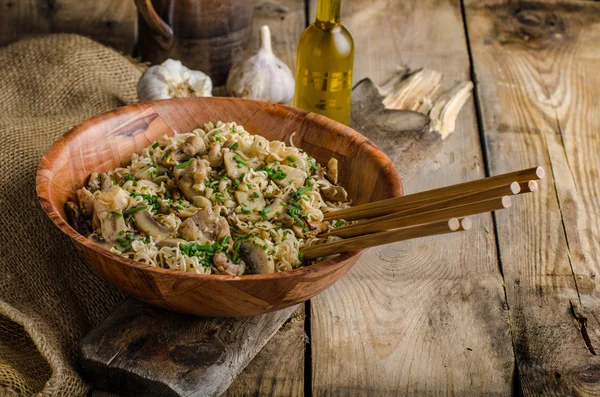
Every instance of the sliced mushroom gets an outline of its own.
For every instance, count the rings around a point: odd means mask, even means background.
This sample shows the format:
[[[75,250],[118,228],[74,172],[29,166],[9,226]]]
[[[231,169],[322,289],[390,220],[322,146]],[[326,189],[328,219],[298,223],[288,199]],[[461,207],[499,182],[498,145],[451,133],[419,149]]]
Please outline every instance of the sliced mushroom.
[[[280,216],[285,213],[285,211],[286,203],[280,198],[275,198],[272,203],[268,206],[269,210],[265,214],[270,218],[276,218]]]
[[[185,142],[182,149],[183,153],[190,158],[195,156],[204,154],[206,151],[206,147],[203,139],[196,135],[191,135],[193,136],[188,137]]]
[[[333,201],[338,201],[338,202],[347,200],[347,193],[343,187],[330,185],[321,189],[321,193],[326,200]]]
[[[98,245],[107,249],[109,249],[113,246],[105,241],[95,233],[88,235],[87,239]]]
[[[227,236],[231,236],[230,228],[227,219],[219,216],[217,221],[218,231],[216,237],[217,240],[220,241],[225,237]]]
[[[89,224],[83,216],[79,208],[75,202],[67,201],[64,206],[65,213],[68,221],[81,235],[86,235],[92,231]]]
[[[76,191],[76,196],[79,208],[85,217],[91,217],[93,213],[94,207],[94,196],[89,190],[84,187]]]
[[[138,229],[153,237],[164,237],[162,238],[170,237],[175,234],[175,230],[163,224],[156,220],[152,214],[146,210],[142,210],[134,213],[134,218],[136,222]]]
[[[176,161],[181,162],[188,160],[190,158],[180,149],[177,150],[171,153],[171,159]]]
[[[157,242],[156,241],[156,246],[160,248],[167,247],[175,248],[179,246],[181,244],[187,244],[187,241],[183,239],[177,238],[165,238],[161,240]]]
[[[99,174],[100,186],[102,191],[106,191],[114,185],[113,180],[105,173],[101,173]]]
[[[291,167],[286,165],[279,165],[274,169],[280,170],[287,175],[282,179],[274,179],[274,181],[278,186],[282,188],[291,184],[297,189],[303,186],[306,180],[307,176],[306,172],[300,169]]]
[[[210,146],[210,150],[208,154],[208,159],[211,167],[217,167],[222,165],[223,163],[223,154],[221,150],[221,145],[217,142],[213,142]]]
[[[203,183],[206,179],[208,175],[207,167],[203,161],[193,158],[188,166],[184,168],[176,169],[173,172],[177,185],[187,199],[193,202],[194,197],[198,196],[198,192],[194,187]]]
[[[151,165],[145,165],[138,171],[133,175],[135,179],[140,180],[152,180],[153,178],[153,171],[156,169]]]
[[[229,259],[225,253],[220,252],[213,255],[213,263],[219,272],[223,274],[234,275],[242,275],[244,272],[244,268],[243,264],[235,264]]]
[[[280,222],[282,227],[287,228],[291,228],[294,224],[295,220],[289,215],[285,212],[282,213],[282,214],[276,217],[276,221]]]
[[[274,273],[274,262],[273,260],[262,247],[257,247],[251,242],[245,241],[240,246],[239,255],[249,269],[251,273],[258,274],[263,274]]]
[[[312,220],[307,220],[308,228],[310,229],[310,233],[313,234],[317,234],[328,231],[328,225],[323,222],[317,221],[319,220],[310,221]]]
[[[95,172],[92,172],[89,179],[87,187],[88,187],[89,191],[93,193],[94,192],[101,189],[101,183],[99,173]]]
[[[238,163],[235,159],[238,155],[232,151],[224,153],[224,164],[227,172],[227,176],[232,180],[238,179],[244,173],[248,173],[249,171],[248,167],[242,163]]]
[[[334,184],[338,184],[338,160],[334,158],[331,158],[327,164],[326,170],[326,176],[329,181]]]
[[[255,210],[258,211],[264,209],[266,203],[264,197],[260,192],[256,191],[244,192],[240,191],[236,191],[234,194],[236,199],[238,203],[243,204],[247,209],[251,211]]]

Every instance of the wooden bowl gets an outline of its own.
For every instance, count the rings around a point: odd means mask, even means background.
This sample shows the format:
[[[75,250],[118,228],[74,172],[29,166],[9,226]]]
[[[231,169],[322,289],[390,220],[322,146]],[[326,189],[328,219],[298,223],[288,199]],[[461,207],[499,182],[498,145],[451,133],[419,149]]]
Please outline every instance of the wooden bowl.
[[[331,260],[293,271],[262,275],[231,276],[225,275],[199,275],[154,267],[124,258],[93,243],[73,229],[67,222],[63,208],[64,203],[74,197],[74,192],[83,186],[93,171],[103,172],[129,164],[131,154],[140,151],[166,134],[190,131],[210,121],[236,122],[252,133],[259,134],[270,140],[280,140],[288,144],[293,133],[293,142],[324,165],[332,156],[339,160],[340,184],[345,187],[356,204],[402,195],[402,183],[394,165],[388,157],[370,141],[350,128],[319,115],[288,107],[257,101],[226,98],[192,98],[148,102],[119,108],[97,116],[76,126],[54,143],[42,159],[37,174],[36,184],[38,196],[45,211],[55,224],[72,239],[77,249],[103,278],[128,294],[153,305],[179,312],[208,316],[247,316],[280,309],[305,301],[330,286],[353,266],[363,251],[346,253]]]

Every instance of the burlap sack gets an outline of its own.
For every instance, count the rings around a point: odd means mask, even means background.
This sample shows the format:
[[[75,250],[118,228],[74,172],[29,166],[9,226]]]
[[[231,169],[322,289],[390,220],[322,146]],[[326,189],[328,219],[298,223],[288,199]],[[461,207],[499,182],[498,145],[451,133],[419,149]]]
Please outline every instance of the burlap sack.
[[[55,35],[25,40],[0,49],[0,187],[0,394],[14,395],[71,396],[84,395],[88,389],[77,373],[75,367],[77,343],[86,333],[103,319],[124,297],[96,275],[89,265],[80,259],[69,241],[50,221],[39,206],[35,192],[35,173],[40,159],[54,140],[74,125],[96,114],[137,101],[135,87],[141,71],[115,51],[82,37],[73,35]]]

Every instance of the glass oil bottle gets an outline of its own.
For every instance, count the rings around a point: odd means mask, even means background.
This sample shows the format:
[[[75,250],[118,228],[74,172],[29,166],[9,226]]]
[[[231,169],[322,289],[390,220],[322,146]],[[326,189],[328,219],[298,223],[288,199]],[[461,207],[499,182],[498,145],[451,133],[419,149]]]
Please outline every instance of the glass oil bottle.
[[[354,45],[352,37],[348,31],[340,22],[340,16],[341,0],[319,0],[317,8],[316,21],[307,28],[302,34],[298,45],[296,69],[296,83],[294,103],[295,107],[318,113],[342,123],[348,125],[350,116],[350,100],[352,85],[352,73],[354,57]]]

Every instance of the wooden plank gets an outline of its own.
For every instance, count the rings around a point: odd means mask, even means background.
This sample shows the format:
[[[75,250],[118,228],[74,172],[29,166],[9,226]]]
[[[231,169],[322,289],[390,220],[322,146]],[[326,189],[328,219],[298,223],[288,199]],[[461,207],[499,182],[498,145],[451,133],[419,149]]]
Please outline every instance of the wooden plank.
[[[394,244],[367,251],[356,266],[334,286],[311,301],[311,321],[314,394],[387,395],[434,394],[447,395],[506,395],[510,393],[514,359],[511,348],[502,280],[497,261],[491,215],[474,217],[474,227],[470,232]],[[459,3],[453,1],[429,0],[415,2],[375,0],[371,2],[343,1],[343,22],[354,36],[356,47],[355,82],[366,76],[381,84],[397,66],[406,63],[413,68],[426,66],[444,73],[446,85],[469,78],[469,63]],[[439,151],[417,163],[411,158],[403,159],[400,153],[389,153],[391,158],[398,158],[398,166],[405,179],[405,192],[410,193],[483,177],[484,172],[473,103],[470,99],[459,116],[455,133],[442,145]],[[373,137],[379,146],[393,148],[394,136]]]
[[[280,328],[298,307],[293,307],[270,313],[241,318],[213,318],[190,316],[167,311],[130,298],[122,304],[82,340],[80,348],[80,366],[83,376],[101,390],[116,392],[125,396],[155,395],[160,396],[185,396],[193,394],[205,396],[217,396],[227,389],[234,379]]]
[[[235,380],[224,395],[229,397],[242,396],[302,396],[304,391],[304,350],[305,345],[304,320],[304,306],[301,306],[295,313],[267,344],[256,357]],[[253,25],[254,36],[250,51],[255,51],[258,47],[258,29],[265,24],[269,25],[272,35],[272,43],[275,54],[281,59],[294,71],[295,65],[297,42],[305,26],[305,9],[303,0],[280,0],[276,2],[264,0],[254,0],[255,7]]]
[[[27,0],[0,0],[0,46],[5,45],[27,35],[36,34],[65,32],[70,33],[78,33],[92,38],[102,43],[113,46],[125,54],[131,54],[134,46],[137,32],[137,13],[133,1],[111,0],[84,1],[76,0],[61,0],[49,1]]]
[[[301,306],[289,319],[246,368],[235,380],[223,396],[231,397],[258,396],[302,396],[304,391],[304,348],[305,344],[304,321],[304,306]]]
[[[547,180],[541,181],[539,194],[531,195],[517,203],[512,214],[498,213],[499,247],[502,257],[518,371],[524,394],[528,396],[555,395],[598,395],[600,391],[600,360],[596,354],[600,344],[598,277],[600,258],[600,211],[597,204],[600,196],[600,184],[597,168],[600,163],[600,102],[596,100],[600,87],[600,45],[600,4],[592,2],[488,1],[466,1],[467,24],[478,85],[478,92],[491,174],[499,173],[534,164],[544,166],[549,171]]]

